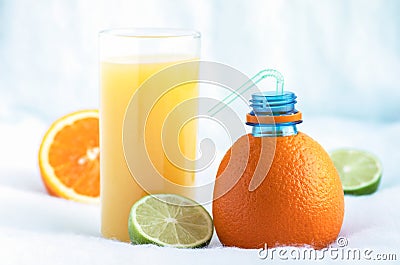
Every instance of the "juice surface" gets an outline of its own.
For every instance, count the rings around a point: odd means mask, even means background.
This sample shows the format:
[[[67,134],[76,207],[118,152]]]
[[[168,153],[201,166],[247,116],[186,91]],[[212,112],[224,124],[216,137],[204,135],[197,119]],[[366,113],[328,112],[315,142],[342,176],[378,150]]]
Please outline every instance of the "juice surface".
[[[132,96],[139,86],[149,77],[167,66],[186,61],[175,57],[128,57],[107,59],[101,62],[101,96],[100,117],[101,179],[101,194],[102,214],[101,231],[103,236],[129,242],[128,228],[127,227],[129,211],[134,202],[147,194],[138,184],[130,172],[124,157],[122,140],[124,116],[128,105]],[[189,186],[194,185],[194,167],[192,163],[187,164],[185,158],[194,160],[196,155],[196,143],[197,123],[193,121],[184,124],[183,116],[175,115],[164,125],[169,113],[183,101],[198,97],[198,89],[196,84],[186,84],[175,88],[160,97],[149,113],[142,113],[141,99],[135,109],[138,117],[147,118],[146,127],[141,129],[138,123],[136,136],[144,137],[148,155],[154,166],[159,173],[170,181],[180,185]],[[192,103],[189,107],[185,106],[185,117],[188,113],[194,117],[197,112],[197,105]],[[163,148],[173,151],[168,152],[168,158],[164,153]],[[167,192],[162,190],[150,191],[151,192]],[[164,80],[159,80],[160,88]],[[179,133],[176,132],[176,127],[180,128]],[[182,154],[176,154],[177,149]],[[176,75],[186,74],[181,72]]]

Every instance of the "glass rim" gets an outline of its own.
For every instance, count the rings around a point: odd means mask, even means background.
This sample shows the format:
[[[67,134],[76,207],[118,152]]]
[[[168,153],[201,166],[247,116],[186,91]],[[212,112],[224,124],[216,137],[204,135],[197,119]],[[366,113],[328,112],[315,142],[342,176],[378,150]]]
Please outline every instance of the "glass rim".
[[[130,38],[139,38],[152,39],[156,38],[160,39],[169,38],[181,38],[188,37],[196,39],[201,37],[200,32],[192,29],[178,28],[136,28],[132,27],[132,28],[126,27],[128,28],[112,28],[103,30],[99,32],[99,36],[121,37]]]

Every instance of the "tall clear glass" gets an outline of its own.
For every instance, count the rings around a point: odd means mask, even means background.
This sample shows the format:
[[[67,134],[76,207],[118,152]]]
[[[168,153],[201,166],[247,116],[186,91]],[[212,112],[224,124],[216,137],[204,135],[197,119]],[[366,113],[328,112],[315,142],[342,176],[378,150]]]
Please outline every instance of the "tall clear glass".
[[[116,239],[123,241],[129,241],[128,228],[128,217],[130,209],[133,203],[149,192],[142,187],[131,173],[128,166],[124,155],[123,134],[124,119],[128,106],[132,101],[132,97],[145,80],[166,67],[180,63],[199,59],[200,53],[200,35],[197,31],[176,29],[113,29],[103,31],[99,33],[100,49],[100,73],[101,77],[100,110],[100,131],[101,195],[101,231],[104,237]],[[196,84],[190,84],[180,89],[167,93],[157,103],[148,119],[151,126],[150,130],[151,134],[145,136],[152,139],[146,147],[150,158],[157,169],[165,178],[179,185],[194,185],[194,170],[178,170],[162,153],[162,138],[173,141],[177,136],[180,146],[180,150],[184,150],[185,156],[195,160],[197,124],[193,123],[177,135],[172,131],[177,128],[172,128],[170,137],[168,127],[163,128],[162,121],[173,108],[184,101],[199,96]],[[190,110],[195,116],[197,105],[193,104]],[[141,132],[142,128],[138,128],[138,133],[135,137],[145,137]],[[142,115],[140,106],[135,109],[138,117]],[[158,80],[159,84],[162,84],[162,80]],[[179,72],[175,75],[185,74]],[[137,104],[141,104],[139,99]]]

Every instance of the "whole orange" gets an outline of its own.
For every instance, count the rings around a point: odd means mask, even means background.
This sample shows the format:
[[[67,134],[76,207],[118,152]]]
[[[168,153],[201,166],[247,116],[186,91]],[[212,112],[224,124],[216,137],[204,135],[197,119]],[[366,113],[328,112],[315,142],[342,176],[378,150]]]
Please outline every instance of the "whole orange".
[[[297,135],[273,138],[269,137],[254,137],[250,134],[241,136],[227,152],[222,161],[218,170],[214,191],[213,215],[216,232],[223,245],[247,248],[258,248],[263,247],[265,243],[270,247],[285,245],[297,246],[308,245],[318,249],[325,247],[336,239],[341,229],[344,213],[344,194],[339,176],[329,156],[319,144],[304,133],[299,132]],[[255,190],[249,188],[252,178],[262,180]],[[272,163],[268,171],[266,163],[271,159]]]

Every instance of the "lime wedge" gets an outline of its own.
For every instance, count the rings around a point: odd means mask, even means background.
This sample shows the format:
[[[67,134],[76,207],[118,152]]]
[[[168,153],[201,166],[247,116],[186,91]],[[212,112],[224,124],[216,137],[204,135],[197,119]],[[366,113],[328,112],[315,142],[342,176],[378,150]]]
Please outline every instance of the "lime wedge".
[[[380,182],[382,174],[382,165],[378,158],[367,152],[359,150],[349,149],[339,149],[331,152],[330,155],[333,162],[340,176],[343,188],[345,194],[361,195],[370,194],[376,191]]]
[[[153,244],[181,248],[193,248],[202,247],[208,245],[213,234],[213,223],[211,218],[206,209],[197,203],[187,198],[173,194],[154,194],[142,198],[132,206],[129,218],[128,225],[131,242],[135,244]]]

